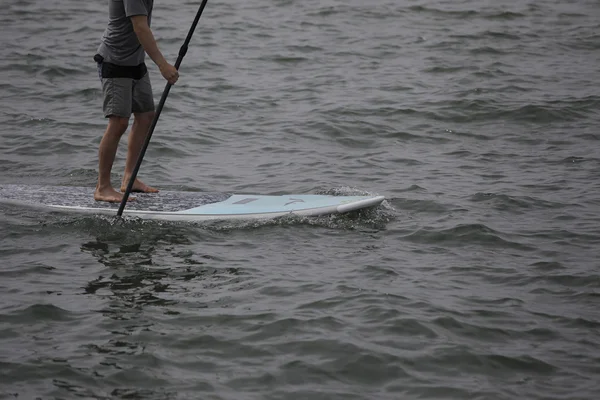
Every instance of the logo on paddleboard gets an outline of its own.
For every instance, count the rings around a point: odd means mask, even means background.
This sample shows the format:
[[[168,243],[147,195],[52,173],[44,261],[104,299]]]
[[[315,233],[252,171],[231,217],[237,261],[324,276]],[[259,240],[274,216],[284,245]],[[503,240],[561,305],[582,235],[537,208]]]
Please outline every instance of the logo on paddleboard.
[[[288,202],[283,206],[287,206],[291,204],[298,203],[304,203],[304,200],[300,199],[291,198],[290,196],[290,200],[293,200]]]
[[[256,198],[245,198],[243,199],[238,201],[232,204],[247,204],[254,201],[259,200]]]

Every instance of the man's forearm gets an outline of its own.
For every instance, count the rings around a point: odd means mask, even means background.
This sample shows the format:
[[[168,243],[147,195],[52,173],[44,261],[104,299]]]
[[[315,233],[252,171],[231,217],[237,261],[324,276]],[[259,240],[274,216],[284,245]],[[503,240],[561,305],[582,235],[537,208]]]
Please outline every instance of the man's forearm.
[[[135,32],[141,44],[145,51],[148,55],[155,63],[161,69],[167,62],[159,50],[152,32],[149,26],[141,26],[135,28]]]
[[[159,50],[151,30],[149,26],[145,15],[136,15],[131,17],[134,31],[138,39],[145,51],[156,64],[159,68],[163,77],[172,85],[176,83],[179,77],[179,74],[177,69],[166,61],[162,54]]]

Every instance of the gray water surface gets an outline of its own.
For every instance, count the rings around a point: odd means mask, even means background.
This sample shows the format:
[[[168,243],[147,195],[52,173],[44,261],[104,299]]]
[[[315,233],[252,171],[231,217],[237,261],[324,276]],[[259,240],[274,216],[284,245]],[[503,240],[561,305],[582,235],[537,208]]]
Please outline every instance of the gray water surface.
[[[0,204],[0,399],[594,399],[600,398],[600,262],[599,127],[600,117],[600,4],[596,1],[518,1],[264,0],[246,1],[210,0],[157,126],[139,175],[145,182],[170,191],[259,193],[382,194],[388,199],[377,209],[338,217],[281,219],[261,222],[163,223],[55,213],[6,204]],[[101,112],[101,91],[92,58],[107,21],[107,1],[6,1],[0,14],[0,184],[94,186],[96,178],[97,148],[106,123]],[[164,55],[174,61],[200,2],[156,0],[153,28]],[[148,61],[157,104],[165,84],[155,66]],[[115,186],[120,181],[125,157],[125,138],[113,169]]]

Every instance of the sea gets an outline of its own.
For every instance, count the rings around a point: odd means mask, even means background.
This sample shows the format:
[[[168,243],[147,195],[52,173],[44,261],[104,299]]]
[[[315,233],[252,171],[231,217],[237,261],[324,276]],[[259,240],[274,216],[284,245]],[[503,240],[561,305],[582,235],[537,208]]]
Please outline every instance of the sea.
[[[600,7],[598,0],[252,0],[209,0],[181,65],[179,81],[170,90],[138,175],[143,181],[164,191],[276,194],[383,195],[387,199],[378,207],[341,215],[232,221],[176,222],[59,212],[0,201],[0,399],[393,400],[397,399],[592,400],[600,398]],[[103,115],[101,87],[93,57],[108,20],[108,0],[2,0],[0,18],[0,186],[25,185],[34,191],[47,186],[94,187],[97,179],[98,146],[107,122]],[[155,0],[152,28],[160,50],[174,64],[201,1]],[[123,136],[112,172],[113,184],[118,187],[123,173],[127,138]],[[156,104],[167,84],[148,57]]]

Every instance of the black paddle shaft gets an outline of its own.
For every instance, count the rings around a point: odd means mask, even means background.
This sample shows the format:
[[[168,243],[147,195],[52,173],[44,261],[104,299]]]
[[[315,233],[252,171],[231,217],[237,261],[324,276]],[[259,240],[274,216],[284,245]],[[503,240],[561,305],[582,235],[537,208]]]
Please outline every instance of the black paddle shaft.
[[[155,113],[153,120],[148,132],[143,146],[138,157],[136,165],[130,179],[117,213],[118,218],[122,215],[124,209],[143,160],[144,156],[161,113],[169,93],[172,85],[167,82],[158,106]],[[183,59],[187,52],[189,44],[204,9],[208,0],[203,0],[200,6],[196,16],[184,43],[180,49],[178,57],[174,66],[178,70]]]

